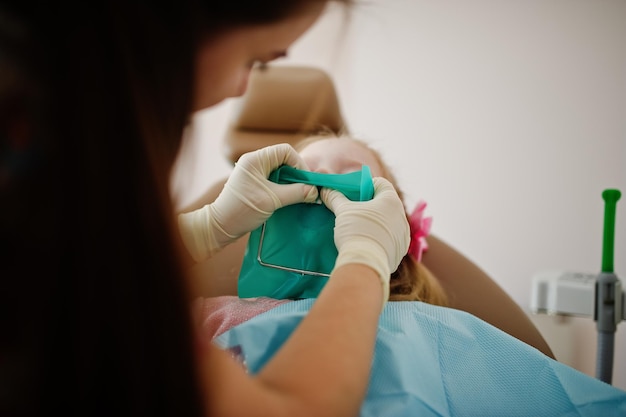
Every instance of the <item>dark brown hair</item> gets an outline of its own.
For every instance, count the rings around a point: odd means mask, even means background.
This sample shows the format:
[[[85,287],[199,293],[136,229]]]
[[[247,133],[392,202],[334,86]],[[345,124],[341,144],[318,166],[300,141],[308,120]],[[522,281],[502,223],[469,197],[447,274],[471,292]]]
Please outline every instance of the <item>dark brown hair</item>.
[[[421,262],[417,262],[411,255],[405,254],[397,270],[392,273],[390,281],[390,292],[389,301],[421,301],[436,305],[448,306],[447,296],[441,285],[434,275]],[[380,153],[370,147],[367,143],[344,132],[334,133],[327,129],[321,129],[319,133],[310,136],[300,141],[294,146],[296,150],[300,151],[310,144],[323,139],[333,138],[339,140],[351,140],[370,151],[375,158],[382,170],[382,176],[393,184],[402,201],[404,201],[404,195],[398,186],[398,183],[390,167],[382,159]],[[407,212],[407,220],[410,217]]]
[[[214,2],[195,0],[168,2],[138,1],[36,2],[22,1],[0,5],[0,283],[0,415],[137,415],[200,415],[204,413],[197,375],[186,285],[169,193],[169,176],[191,111],[196,48],[207,36],[234,26],[269,23],[285,18],[308,2],[324,0]]]

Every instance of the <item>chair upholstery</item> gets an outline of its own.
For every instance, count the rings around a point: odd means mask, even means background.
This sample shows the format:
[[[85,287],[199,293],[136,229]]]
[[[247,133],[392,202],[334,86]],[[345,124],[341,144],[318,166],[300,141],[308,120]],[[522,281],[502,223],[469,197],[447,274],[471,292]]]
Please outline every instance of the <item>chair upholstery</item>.
[[[342,116],[338,96],[333,81],[324,70],[306,66],[266,66],[254,68],[250,75],[247,92],[240,98],[224,138],[223,151],[227,159],[233,163],[244,153],[277,143],[287,142],[293,145],[305,137],[321,131],[347,132],[346,124]]]

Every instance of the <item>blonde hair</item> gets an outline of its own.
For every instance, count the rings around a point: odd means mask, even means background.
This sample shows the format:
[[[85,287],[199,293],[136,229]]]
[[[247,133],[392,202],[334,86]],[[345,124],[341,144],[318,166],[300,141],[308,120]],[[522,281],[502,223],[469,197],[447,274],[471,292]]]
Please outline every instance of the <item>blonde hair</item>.
[[[398,268],[391,275],[389,301],[420,301],[441,306],[448,306],[448,298],[443,288],[433,273],[420,262],[416,261],[411,255],[405,254]],[[370,151],[376,160],[382,171],[382,176],[393,184],[400,198],[404,203],[404,193],[399,189],[397,181],[390,168],[382,159],[380,153],[372,148],[364,141],[353,137],[345,133],[335,133],[327,130],[305,138],[293,146],[299,152],[311,143],[326,139],[351,140]],[[409,216],[407,212],[407,221]]]

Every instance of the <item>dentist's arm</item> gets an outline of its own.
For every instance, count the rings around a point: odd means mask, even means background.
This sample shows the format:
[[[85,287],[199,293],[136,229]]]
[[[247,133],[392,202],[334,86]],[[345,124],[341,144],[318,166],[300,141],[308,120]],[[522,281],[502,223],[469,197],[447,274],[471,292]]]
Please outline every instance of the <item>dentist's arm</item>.
[[[391,184],[384,179],[375,178],[375,198],[366,202],[351,202],[338,192],[323,190],[321,199],[336,214],[335,238],[338,254],[336,265],[327,283],[311,310],[281,349],[255,377],[250,377],[233,361],[206,341],[201,352],[205,354],[203,372],[209,394],[207,403],[209,415],[232,416],[338,416],[356,416],[366,394],[379,314],[388,294],[390,272],[395,270],[408,249],[409,241],[409,229],[402,203]]]
[[[382,288],[377,274],[369,267],[355,264],[341,267],[334,272],[311,310],[288,340],[258,375],[251,377],[225,353],[207,342],[204,347],[203,379],[206,383],[208,415],[228,417],[254,417],[258,416],[287,417],[340,417],[357,415],[365,396],[369,378],[379,314],[382,306]]]

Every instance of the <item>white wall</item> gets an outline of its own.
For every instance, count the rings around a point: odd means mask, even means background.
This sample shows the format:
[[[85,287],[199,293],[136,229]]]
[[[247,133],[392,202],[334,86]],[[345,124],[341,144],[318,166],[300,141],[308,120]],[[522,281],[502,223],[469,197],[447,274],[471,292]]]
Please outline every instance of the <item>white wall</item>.
[[[615,187],[626,193],[626,0],[528,0],[524,1],[476,0],[427,1],[423,0],[371,0],[353,9],[348,27],[336,8],[296,45],[286,63],[311,64],[327,69],[335,78],[350,130],[380,150],[387,161],[393,161],[398,179],[411,204],[424,197],[428,202],[428,211],[434,218],[433,231],[482,267],[526,310],[529,303],[532,274],[545,269],[564,269],[596,273],[601,267],[603,209],[602,190]],[[228,172],[229,167],[219,152],[219,142],[232,102],[200,114],[173,184],[181,204],[193,199],[215,178]],[[595,365],[595,326],[591,319],[558,319],[541,316],[533,317],[560,359],[593,376]],[[626,280],[626,194],[618,204],[615,250],[615,272]],[[622,323],[617,330],[614,384],[626,390],[626,324]]]

